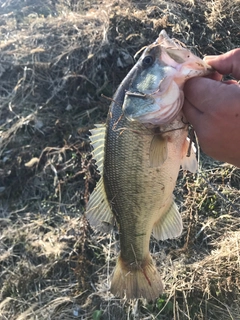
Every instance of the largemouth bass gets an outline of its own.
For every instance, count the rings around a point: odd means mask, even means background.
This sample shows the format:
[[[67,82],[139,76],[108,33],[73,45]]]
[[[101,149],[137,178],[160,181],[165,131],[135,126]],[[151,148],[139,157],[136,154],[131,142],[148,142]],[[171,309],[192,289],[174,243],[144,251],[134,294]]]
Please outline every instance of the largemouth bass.
[[[116,220],[119,229],[120,245],[120,252],[111,282],[111,292],[115,295],[129,299],[143,297],[150,301],[155,299],[163,292],[163,283],[149,252],[149,245],[151,234],[158,240],[178,237],[182,231],[182,220],[173,197],[173,193],[180,167],[196,173],[197,165],[194,150],[188,158],[189,143],[187,139],[188,127],[181,110],[183,102],[183,84],[190,77],[207,75],[210,71],[210,67],[188,50],[168,37],[163,30],[156,41],[145,49],[141,57],[120,85],[114,96],[105,125],[97,125],[92,131],[91,141],[94,149],[93,155],[101,175],[100,179],[88,202],[86,215],[91,225],[103,231],[109,230]]]

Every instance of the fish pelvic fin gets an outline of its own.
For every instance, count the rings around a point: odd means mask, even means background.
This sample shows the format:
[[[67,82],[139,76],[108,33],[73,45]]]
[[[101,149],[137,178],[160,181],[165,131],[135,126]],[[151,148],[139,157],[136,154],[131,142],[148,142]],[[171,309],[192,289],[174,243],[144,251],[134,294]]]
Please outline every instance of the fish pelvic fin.
[[[158,298],[163,291],[163,284],[159,273],[149,253],[149,254],[145,260],[140,262],[127,263],[119,256],[112,278],[110,291],[116,296],[129,299],[142,298],[146,299],[148,301],[153,301]]]
[[[181,164],[183,170],[187,170],[193,173],[196,173],[198,169],[198,163],[196,157],[196,149],[194,143],[192,142],[190,150],[190,154],[188,157],[188,153],[190,144],[190,140],[191,139],[187,138],[186,139],[183,146],[183,155],[182,159]]]
[[[104,232],[109,232],[114,224],[114,217],[112,211],[108,202],[105,190],[103,178],[102,179],[103,172],[104,150],[105,139],[106,127],[105,125],[96,125],[96,128],[91,130],[92,136],[90,137],[92,146],[94,147],[93,153],[93,157],[96,161],[96,163],[100,172],[101,176],[100,180],[98,182],[96,187],[90,196],[90,198],[87,204],[86,211],[86,216],[91,226],[96,227],[99,231]]]
[[[174,200],[172,200],[172,202],[167,212],[154,224],[153,231],[153,236],[158,240],[164,240],[174,238],[180,236],[182,232],[183,227],[182,224],[182,219]]]

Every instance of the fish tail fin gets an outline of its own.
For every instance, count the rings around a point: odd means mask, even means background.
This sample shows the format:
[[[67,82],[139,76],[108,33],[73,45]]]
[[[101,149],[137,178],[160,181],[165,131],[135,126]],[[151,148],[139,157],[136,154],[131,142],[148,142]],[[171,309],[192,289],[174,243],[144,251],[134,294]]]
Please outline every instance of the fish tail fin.
[[[123,259],[119,256],[113,275],[111,283],[111,291],[113,294],[122,298],[125,297],[128,299],[140,298],[144,298],[148,300],[148,301],[152,301],[159,297],[159,296],[163,291],[163,284],[160,275],[149,253],[147,258],[140,264],[136,262],[130,264],[123,261]]]

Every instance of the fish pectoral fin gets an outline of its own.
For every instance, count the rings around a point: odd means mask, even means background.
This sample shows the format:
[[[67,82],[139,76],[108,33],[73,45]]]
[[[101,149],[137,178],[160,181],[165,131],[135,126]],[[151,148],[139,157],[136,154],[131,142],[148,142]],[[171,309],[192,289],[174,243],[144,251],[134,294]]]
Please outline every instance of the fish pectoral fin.
[[[96,187],[90,196],[90,198],[87,204],[86,213],[86,217],[90,224],[92,226],[96,227],[99,231],[104,232],[109,232],[113,226],[114,222],[114,217],[113,215],[107,199],[102,178],[100,178],[99,182],[98,182]]]
[[[167,158],[168,154],[167,137],[165,137],[162,135],[154,135],[150,145],[149,155],[150,167],[158,167],[162,165],[165,161]]]
[[[103,166],[104,152],[105,138],[106,132],[106,128],[105,124],[95,124],[96,128],[95,128],[91,130],[90,131],[92,135],[90,136],[91,144],[93,147],[94,148],[93,153],[93,159],[95,159],[99,170],[101,175],[102,175],[103,171]]]
[[[187,170],[193,173],[196,173],[198,169],[198,163],[196,157],[196,149],[194,144],[192,141],[191,144],[190,153],[188,157],[188,153],[190,142],[189,138],[186,138],[183,148],[183,155],[182,159],[181,164],[183,170]]]
[[[156,222],[153,228],[153,236],[158,240],[164,240],[174,238],[180,236],[183,227],[182,226],[182,219],[177,207],[177,206],[173,200],[168,210],[163,217]]]

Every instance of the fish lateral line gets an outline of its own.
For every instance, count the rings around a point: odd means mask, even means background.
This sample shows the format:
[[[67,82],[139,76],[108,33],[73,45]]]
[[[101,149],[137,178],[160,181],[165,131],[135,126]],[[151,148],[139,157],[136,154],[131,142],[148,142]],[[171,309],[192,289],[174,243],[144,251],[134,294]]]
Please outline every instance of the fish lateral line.
[[[136,237],[145,236],[147,234],[145,233],[138,233],[140,234],[135,234]]]

